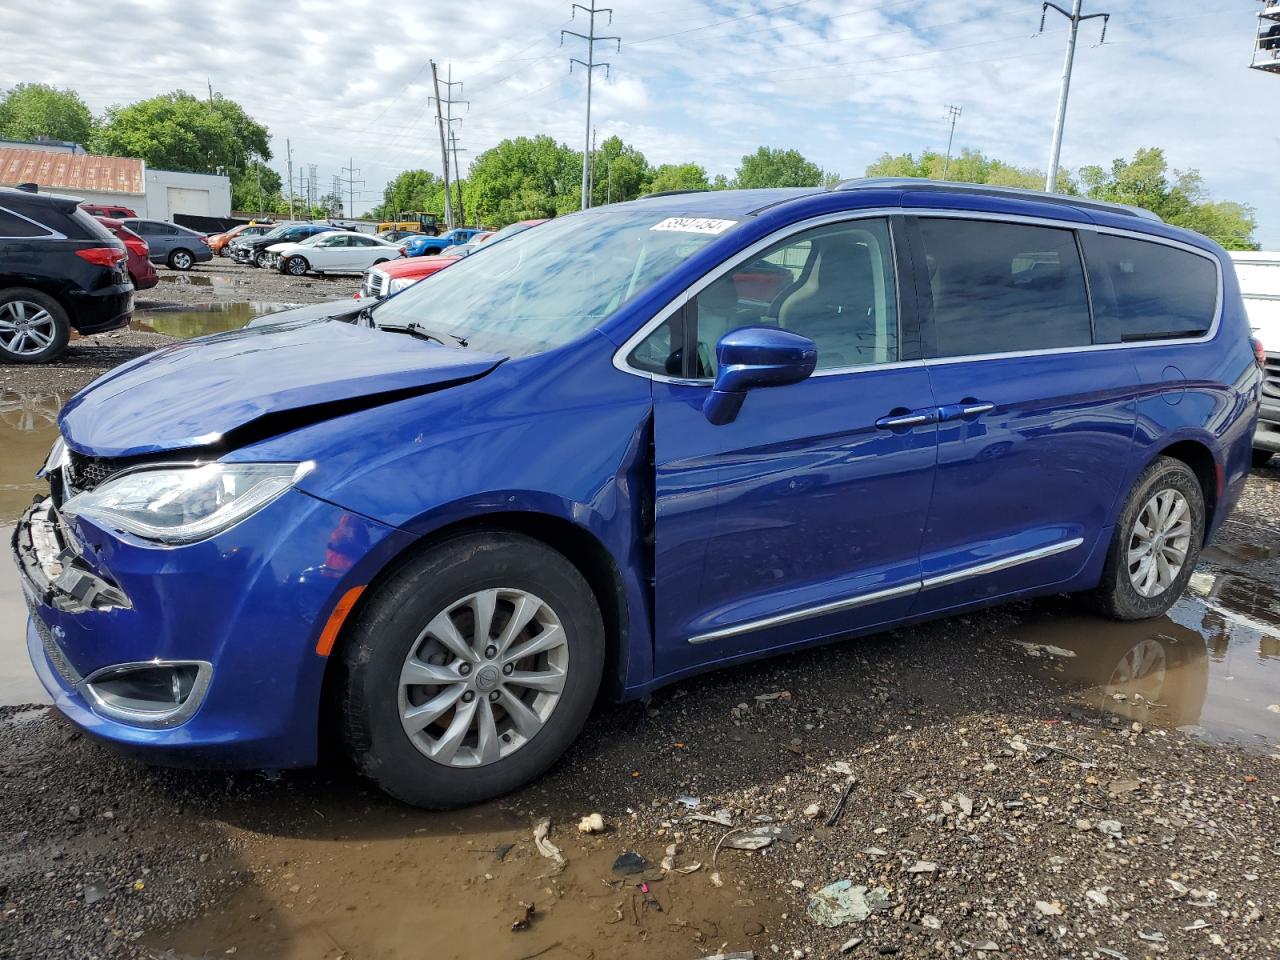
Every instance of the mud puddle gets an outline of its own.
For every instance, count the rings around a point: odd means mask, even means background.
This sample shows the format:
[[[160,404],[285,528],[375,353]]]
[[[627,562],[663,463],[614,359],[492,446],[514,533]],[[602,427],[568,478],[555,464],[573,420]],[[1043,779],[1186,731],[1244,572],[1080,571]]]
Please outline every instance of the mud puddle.
[[[1253,749],[1274,750],[1280,747],[1280,593],[1264,582],[1239,573],[1202,567],[1193,577],[1188,591],[1163,619],[1123,624],[1095,617],[1074,601],[1048,605],[1023,624],[1012,639],[1040,662],[1037,670],[1053,682],[1078,692],[1090,706],[1145,724],[1177,728],[1210,742],[1234,742]]]
[[[609,835],[585,838],[564,821],[550,835],[569,862],[562,872],[534,848],[528,819],[490,806],[451,814],[430,814],[378,805],[335,821],[331,806],[315,837],[270,839],[265,847],[249,853],[255,880],[211,912],[180,927],[145,938],[153,948],[191,957],[222,956],[292,960],[347,957],[430,958],[437,960],[603,957],[619,960],[706,956],[726,949],[768,954],[784,908],[771,893],[726,879],[724,888],[711,883],[709,864],[688,875],[659,869],[666,838],[641,851],[651,865],[639,875],[619,876],[611,868],[624,846]],[[526,915],[525,903],[534,908],[526,929],[513,929]],[[676,866],[688,865],[691,858],[677,855]]]
[[[256,302],[214,302],[158,307],[136,311],[130,323],[131,329],[156,333],[182,339],[190,339],[201,336],[241,329],[253,319],[296,307],[294,303]],[[193,281],[209,278],[191,277]]]
[[[57,416],[62,407],[73,395],[71,391],[22,393],[6,390],[0,390],[0,465],[0,526],[16,519],[37,494],[47,493],[47,485],[34,476],[43,463],[57,435]]]

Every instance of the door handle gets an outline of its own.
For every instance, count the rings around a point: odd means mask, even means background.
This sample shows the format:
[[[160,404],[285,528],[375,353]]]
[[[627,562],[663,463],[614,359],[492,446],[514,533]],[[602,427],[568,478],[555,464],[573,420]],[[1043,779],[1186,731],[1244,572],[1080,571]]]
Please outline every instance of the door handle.
[[[882,429],[905,429],[936,422],[937,414],[935,410],[927,410],[925,411],[914,411],[888,415],[880,418],[875,423],[876,427]]]
[[[973,401],[965,401],[957,404],[945,405],[939,408],[939,419],[944,422],[982,415],[992,412],[995,408],[995,404],[991,402]]]

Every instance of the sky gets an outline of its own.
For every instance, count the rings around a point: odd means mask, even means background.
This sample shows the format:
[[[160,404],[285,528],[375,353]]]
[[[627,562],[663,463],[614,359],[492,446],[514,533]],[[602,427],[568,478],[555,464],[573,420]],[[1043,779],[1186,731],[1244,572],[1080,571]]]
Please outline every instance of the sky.
[[[296,165],[314,163],[325,188],[350,165],[358,169],[357,213],[379,202],[385,183],[405,168],[441,169],[429,60],[452,72],[462,122],[455,127],[465,160],[509,137],[547,133],[581,150],[585,133],[585,72],[570,57],[586,58],[585,43],[559,31],[587,32],[587,17],[565,0],[465,0],[398,4],[357,0],[185,0],[52,0],[39,4],[11,4],[0,23],[0,87],[24,81],[75,87],[94,111],[179,88],[204,96],[208,84],[243,107],[272,132],[273,166],[284,172],[287,139]],[[799,150],[826,170],[857,177],[881,154],[946,148],[949,104],[962,107],[954,142],[1021,166],[1047,167],[1068,23],[1050,10],[1043,35],[1036,0],[970,0],[950,3],[892,0],[613,0],[613,16],[599,15],[595,33],[622,38],[596,45],[597,56],[612,66],[595,71],[592,118],[600,139],[617,134],[656,163],[694,161],[714,173],[731,174],[742,156],[762,144]],[[1066,167],[1109,163],[1144,146],[1162,146],[1173,169],[1199,169],[1214,198],[1242,201],[1256,208],[1263,248],[1280,251],[1280,122],[1280,76],[1248,69],[1259,4],[1253,0],[1085,0],[1084,12],[1111,12],[1105,44],[1099,45],[1100,19],[1082,24],[1062,154]]]

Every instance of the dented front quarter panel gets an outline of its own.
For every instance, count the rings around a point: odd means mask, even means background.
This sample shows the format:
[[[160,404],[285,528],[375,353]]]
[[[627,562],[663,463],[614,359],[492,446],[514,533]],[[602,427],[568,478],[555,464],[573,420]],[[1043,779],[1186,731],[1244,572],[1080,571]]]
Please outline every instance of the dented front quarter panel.
[[[627,375],[610,366],[613,342],[595,332],[556,351],[506,362],[479,380],[321,422],[231,452],[223,460],[311,460],[316,466],[298,485],[305,492],[408,533],[415,543],[452,524],[512,513],[529,513],[565,520],[591,535],[610,555],[626,606],[618,676],[609,678],[616,692],[645,683],[652,675],[652,632],[649,619],[649,574],[651,567],[643,524],[652,495],[648,448],[652,396],[648,380]]]

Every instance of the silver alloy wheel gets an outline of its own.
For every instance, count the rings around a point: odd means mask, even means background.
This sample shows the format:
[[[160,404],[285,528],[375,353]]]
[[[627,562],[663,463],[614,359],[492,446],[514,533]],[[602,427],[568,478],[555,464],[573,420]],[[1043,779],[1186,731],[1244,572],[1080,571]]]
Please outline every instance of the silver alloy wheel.
[[[306,262],[300,257],[295,256],[288,261],[287,268],[290,275],[299,276],[306,274]]]
[[[257,265],[261,268],[266,268],[269,263],[269,255],[265,250],[257,255],[256,260]]]
[[[36,302],[14,299],[0,306],[0,345],[12,355],[27,356],[39,354],[52,343],[56,335],[56,323],[52,315]]]
[[[1158,638],[1147,638],[1132,646],[1115,666],[1104,692],[1109,698],[1120,692],[1131,698],[1135,692],[1140,693],[1145,701],[1159,703],[1169,668],[1164,644]]]
[[[521,589],[494,588],[463,597],[435,616],[417,636],[403,664],[399,683],[398,704],[403,730],[417,749],[434,762],[453,767],[479,767],[501,760],[528,743],[550,718],[561,697],[567,676],[569,649],[564,628],[554,610],[541,599]]]
[[[1127,555],[1127,565],[1132,586],[1142,597],[1155,597],[1169,588],[1177,578],[1187,559],[1192,528],[1189,503],[1176,489],[1166,488],[1152,495],[1137,516],[1130,534]]]
[[[173,265],[176,269],[183,270],[189,269],[193,263],[193,259],[191,255],[185,251],[179,250],[174,253],[172,259]]]

